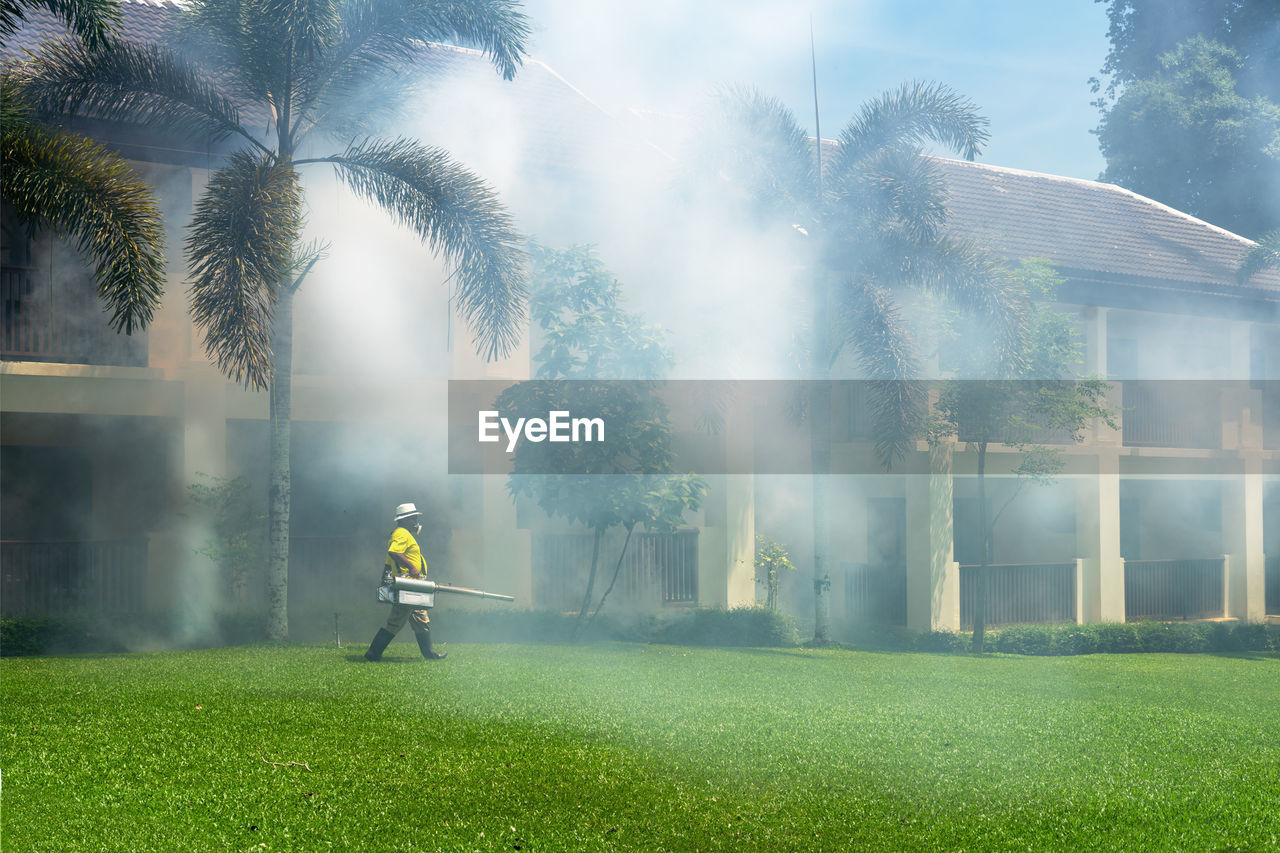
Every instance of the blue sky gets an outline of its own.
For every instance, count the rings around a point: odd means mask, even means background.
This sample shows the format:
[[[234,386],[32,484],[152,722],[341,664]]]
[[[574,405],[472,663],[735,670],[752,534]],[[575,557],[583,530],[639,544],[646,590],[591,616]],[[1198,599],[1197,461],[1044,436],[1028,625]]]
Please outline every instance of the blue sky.
[[[823,137],[833,137],[863,101],[910,79],[941,80],[972,99],[991,121],[992,140],[981,160],[1006,166],[1094,180],[1105,166],[1091,131],[1098,122],[1087,80],[1099,70],[1108,49],[1105,7],[1090,0],[852,0],[815,0],[811,4],[770,0],[527,0],[526,8],[534,23],[532,52],[608,110],[635,106],[674,112],[693,111],[711,88],[724,83],[748,83],[783,100],[812,134],[813,111],[809,49],[810,12],[815,23]]]

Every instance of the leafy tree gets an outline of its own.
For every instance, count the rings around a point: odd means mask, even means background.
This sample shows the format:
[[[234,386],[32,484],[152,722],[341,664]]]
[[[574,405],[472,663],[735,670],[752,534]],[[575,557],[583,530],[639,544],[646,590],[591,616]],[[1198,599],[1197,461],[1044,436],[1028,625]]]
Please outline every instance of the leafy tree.
[[[1246,64],[1236,51],[1196,35],[1161,56],[1149,76],[1132,81],[1104,115],[1096,133],[1108,165],[1102,177],[1235,232],[1254,237],[1280,224],[1280,121],[1280,106],[1263,95],[1242,95],[1239,80]]]
[[[521,443],[516,448],[508,488],[513,496],[531,496],[548,515],[584,525],[593,531],[593,550],[588,578],[574,634],[600,611],[616,583],[636,526],[659,532],[672,532],[683,524],[685,513],[699,509],[707,488],[704,479],[694,474],[671,474],[672,460],[667,409],[648,383],[668,371],[671,360],[660,329],[646,324],[624,308],[620,285],[589,247],[579,246],[560,252],[537,246],[532,247],[531,315],[536,328],[541,329],[543,342],[534,359],[540,379],[511,386],[494,405],[506,417],[554,411],[589,412],[609,425],[609,443]],[[627,532],[609,585],[591,612],[604,534],[617,525]],[[589,381],[609,378],[637,381]]]
[[[533,243],[530,252],[534,283],[530,296],[530,315],[540,346],[534,358],[538,378],[656,379],[665,375],[674,362],[662,328],[643,323],[639,316],[625,309],[621,285],[589,246],[574,246],[561,252]]]
[[[102,48],[118,30],[121,19],[119,3],[114,0],[0,0],[0,40],[5,40],[20,29],[30,11],[44,9],[61,19],[74,34],[90,48]]]
[[[103,53],[72,42],[48,47],[35,59],[23,85],[42,108],[183,131],[207,141],[237,140],[241,145],[213,175],[198,203],[186,246],[192,315],[220,369],[234,380],[270,393],[270,454],[268,638],[287,637],[287,578],[290,505],[290,442],[293,297],[322,253],[301,243],[304,195],[301,167],[327,164],[355,194],[379,204],[452,265],[455,302],[484,355],[492,358],[509,351],[521,335],[526,284],[517,233],[493,192],[445,152],[408,139],[371,136],[377,122],[395,114],[424,43],[448,38],[482,46],[504,78],[513,78],[525,52],[528,23],[513,0],[322,0],[314,2],[192,0],[182,11],[176,42],[186,56],[159,47],[123,44]],[[272,118],[265,138],[250,129],[240,110],[251,104]],[[340,152],[324,156],[298,156],[315,149],[326,138],[346,141]]]
[[[5,68],[0,79],[0,199],[30,235],[46,225],[75,239],[79,251],[91,260],[99,298],[112,313],[111,326],[117,331],[129,334],[148,325],[159,303],[164,284],[163,231],[160,212],[150,189],[117,154],[83,136],[43,122],[20,89],[11,70]],[[30,10],[43,7],[60,17],[82,41],[82,49],[106,49],[121,17],[115,0],[45,0],[41,2],[0,1],[0,41],[18,31]]]
[[[193,504],[201,509],[209,525],[211,538],[195,552],[210,559],[221,573],[224,585],[236,607],[241,609],[246,601],[249,579],[255,568],[260,566],[266,538],[265,517],[247,493],[251,483],[244,477],[229,479],[198,472],[197,481],[188,485],[188,491]]]
[[[1028,295],[1037,301],[1028,313],[1022,356],[1015,371],[1000,375],[1000,357],[981,335],[966,334],[955,368],[962,378],[945,383],[929,424],[930,441],[954,435],[976,447],[980,561],[976,575],[977,591],[974,615],[973,651],[983,652],[987,598],[987,567],[992,563],[996,523],[1028,483],[1045,484],[1052,482],[1064,463],[1061,450],[1037,442],[1051,432],[1076,444],[1084,439],[1083,431],[1099,418],[1114,428],[1114,416],[1105,399],[1110,386],[1098,378],[1075,378],[1082,363],[1082,344],[1069,316],[1049,308],[1063,280],[1049,262],[1037,259],[1023,262],[1020,277]],[[1014,489],[1001,506],[993,511],[987,496],[986,474],[988,451],[992,443],[1004,444],[1019,454]],[[951,328],[958,339],[964,331],[963,322]]]
[[[1256,245],[1249,250],[1244,259],[1238,272],[1238,278],[1241,283],[1245,283],[1254,275],[1265,269],[1280,269],[1280,229],[1270,232],[1259,239]]]
[[[755,581],[765,587],[766,595],[766,610],[776,611],[778,606],[778,596],[782,572],[793,572],[795,568],[784,545],[768,537],[758,534],[756,538],[755,568],[756,572]]]
[[[1109,23],[1108,36],[1111,46],[1101,71],[1107,85],[1098,106],[1103,107],[1116,99],[1126,86],[1155,75],[1160,66],[1160,57],[1197,35],[1215,41],[1235,51],[1242,60],[1239,79],[1242,93],[1250,97],[1260,94],[1280,102],[1280,15],[1273,0],[1094,0],[1105,4]],[[1090,81],[1095,93],[1103,89],[1102,80],[1096,78]]]
[[[806,377],[815,380],[807,403],[813,471],[815,643],[830,642],[830,602],[828,477],[831,441],[829,376],[844,349],[851,348],[862,373],[872,381],[876,453],[887,468],[903,457],[918,430],[924,402],[919,384],[905,381],[916,373],[916,349],[904,325],[897,299],[902,288],[916,288],[939,295],[988,319],[1003,352],[1012,353],[1021,329],[1018,306],[1000,262],[971,243],[946,235],[946,182],[919,146],[934,142],[973,160],[987,141],[986,122],[972,103],[942,84],[910,83],[866,103],[842,131],[837,145],[820,159],[816,147],[781,103],[751,90],[727,89],[719,94],[713,120],[697,138],[704,147],[693,176],[704,193],[740,214],[746,224],[797,236],[795,301],[809,321],[804,331],[808,344]]]

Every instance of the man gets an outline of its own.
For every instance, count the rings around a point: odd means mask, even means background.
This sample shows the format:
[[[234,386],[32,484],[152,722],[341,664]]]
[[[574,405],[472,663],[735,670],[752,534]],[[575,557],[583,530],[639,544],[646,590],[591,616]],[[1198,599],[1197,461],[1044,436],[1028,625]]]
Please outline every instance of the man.
[[[389,540],[383,576],[397,576],[425,579],[427,568],[415,536],[421,532],[421,514],[413,503],[404,503],[397,507],[395,513],[395,527]],[[407,605],[393,604],[386,624],[377,633],[365,655],[368,661],[380,661],[385,648],[405,623],[409,621],[423,657],[428,660],[440,660],[446,657],[446,652],[435,652],[432,647],[428,610]]]

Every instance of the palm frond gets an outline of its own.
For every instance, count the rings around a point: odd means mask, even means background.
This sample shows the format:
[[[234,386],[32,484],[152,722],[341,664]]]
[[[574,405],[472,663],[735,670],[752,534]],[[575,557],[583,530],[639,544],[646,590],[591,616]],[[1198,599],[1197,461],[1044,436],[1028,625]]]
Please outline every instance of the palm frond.
[[[156,45],[140,46],[120,41],[101,51],[89,50],[77,42],[67,40],[46,44],[34,58],[19,69],[19,83],[25,97],[44,111],[57,114],[85,114],[104,119],[125,121],[144,127],[163,126],[189,135],[221,140],[236,132],[260,147],[260,143],[241,126],[236,107],[192,65]]]
[[[19,111],[5,106],[0,194],[23,218],[32,221],[46,220],[60,231],[74,236],[79,250],[91,260],[99,297],[110,310],[113,329],[129,333],[147,326],[159,304],[164,282],[163,230],[160,211],[148,186],[129,169],[122,158],[87,138],[26,120]],[[12,103],[12,90],[6,85],[4,95],[5,104]]]
[[[343,4],[342,38],[319,59],[308,81],[307,102],[328,104],[323,113],[336,113],[335,103],[359,101],[373,83],[400,82],[397,77],[414,77],[412,66],[420,58],[426,42],[449,42],[482,48],[505,79],[512,79],[523,63],[530,29],[527,19],[513,0],[355,0]],[[379,106],[399,108],[403,102],[396,97],[405,93],[405,86],[389,87],[378,95]],[[344,119],[326,120],[324,115],[316,120],[331,130]]]
[[[926,244],[903,242],[894,253],[900,260],[896,273],[897,281],[911,283],[946,299],[954,306],[984,320],[990,329],[997,358],[998,377],[1020,376],[1027,322],[1027,302],[1016,278],[999,257],[967,240],[944,237]]]
[[[1250,278],[1266,269],[1275,269],[1280,270],[1280,230],[1274,230],[1262,236],[1245,256],[1237,273],[1238,281],[1242,284],[1247,283]]]
[[[876,239],[879,234],[898,233],[913,242],[922,244],[937,240],[946,222],[948,194],[945,178],[935,164],[911,148],[878,149],[864,159],[856,171],[846,174],[830,195],[829,210],[832,217],[832,233],[841,235],[834,249],[839,254],[842,245],[852,250],[857,243]]]
[[[208,66],[234,78],[241,89],[256,99],[270,102],[279,114],[287,105],[291,111],[298,108],[298,96],[305,91],[314,68],[341,39],[343,21],[339,0],[242,0],[233,4],[216,0],[191,0],[179,14],[174,44],[184,52],[197,56]]]
[[[908,83],[865,104],[840,134],[840,149],[832,167],[836,176],[849,172],[862,158],[879,149],[901,147],[916,147],[928,141],[943,144],[970,161],[979,155],[989,138],[987,119],[978,113],[976,105],[944,84],[915,81]]]
[[[739,197],[740,204],[759,214],[773,218],[781,217],[794,224],[799,219],[805,227],[813,223],[817,198],[816,150],[790,110],[778,100],[747,87],[726,87],[715,93],[711,114],[701,125],[695,136],[690,183],[705,185],[715,178],[715,191],[722,196],[726,189]]]
[[[339,175],[358,195],[380,204],[411,229],[454,268],[456,305],[486,357],[492,359],[508,353],[520,340],[527,296],[524,252],[520,248],[521,239],[495,194],[478,177],[450,158],[446,152],[405,139],[364,141],[348,148],[344,154],[321,160],[335,164]]]
[[[303,224],[301,187],[294,169],[287,163],[277,163],[274,157],[235,153],[227,166],[214,173],[195,211],[186,249],[192,280],[189,292],[192,318],[204,335],[206,347],[224,373],[247,387],[266,388],[271,378],[271,322],[279,286],[294,268],[296,244]]]
[[[528,20],[521,10],[521,5],[513,0],[355,0],[347,4],[346,30],[349,41],[347,56],[366,62],[396,62],[412,57],[421,46],[418,42],[451,42],[466,46],[476,46],[486,53],[505,79],[512,80],[522,64],[530,31]]]
[[[118,31],[122,18],[119,4],[114,0],[0,0],[0,44],[21,27],[26,18],[27,11],[37,8],[44,8],[63,21],[71,32],[77,36],[81,42],[92,48],[102,47]]]
[[[841,344],[853,346],[859,363],[870,380],[870,390],[877,458],[887,469],[907,454],[913,439],[919,433],[925,408],[926,392],[924,384],[914,379],[917,360],[914,343],[901,316],[901,312],[889,292],[868,282],[850,281],[841,289],[838,333]]]

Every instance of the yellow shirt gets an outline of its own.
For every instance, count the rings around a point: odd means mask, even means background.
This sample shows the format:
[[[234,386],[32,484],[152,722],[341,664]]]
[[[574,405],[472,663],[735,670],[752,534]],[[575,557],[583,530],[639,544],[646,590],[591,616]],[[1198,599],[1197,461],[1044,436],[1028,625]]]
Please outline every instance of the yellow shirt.
[[[396,575],[404,577],[411,577],[411,573],[389,555],[393,553],[404,554],[408,559],[419,571],[419,578],[425,578],[427,569],[418,544],[412,534],[404,528],[399,526],[393,531],[387,547],[388,555],[385,562],[385,566],[390,568]]]

